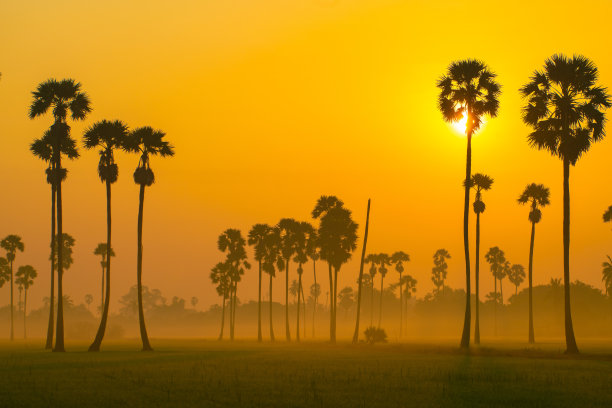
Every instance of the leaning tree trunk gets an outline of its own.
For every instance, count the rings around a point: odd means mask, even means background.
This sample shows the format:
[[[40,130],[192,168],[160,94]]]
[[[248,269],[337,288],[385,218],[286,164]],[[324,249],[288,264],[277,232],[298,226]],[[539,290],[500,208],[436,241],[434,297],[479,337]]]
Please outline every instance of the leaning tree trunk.
[[[381,273],[381,287],[379,301],[379,316],[378,327],[380,330],[382,318],[383,300],[384,277]]]
[[[569,180],[569,161],[566,157],[563,162],[563,223],[563,236],[564,258],[564,291],[565,317],[566,353],[571,354],[577,354],[579,351],[575,339],[571,315],[570,296],[570,265],[569,260],[570,238],[570,203]]]
[[[469,181],[471,177],[471,132],[468,132],[467,137],[467,151],[466,164],[465,187],[464,212],[463,228],[464,234],[464,249],[465,257],[466,279],[466,303],[463,329],[460,347],[465,349],[469,348],[470,340],[471,312],[471,304],[470,299],[471,293],[470,270],[469,243],[469,233],[468,229],[469,225],[469,206],[470,188]],[[469,119],[469,112],[468,114],[468,121]]]
[[[62,185],[61,180],[58,180],[56,193],[57,195],[57,239],[58,249],[57,253],[58,267],[58,283],[57,287],[58,291],[58,298],[56,332],[56,341],[55,346],[53,349],[54,352],[65,352],[64,341],[63,301],[63,234],[62,199],[61,187]],[[61,172],[61,156],[58,156],[56,168]]]
[[[286,314],[286,340],[291,342],[291,338],[289,326],[289,304],[288,300],[289,288],[289,265],[290,259],[286,259],[286,300],[285,304]]]
[[[530,245],[529,262],[528,280],[529,288],[529,317],[528,340],[530,344],[534,344],[535,340],[533,320],[533,311],[532,288],[533,264],[533,258],[535,235],[535,224],[536,223],[532,222],[531,235]]]
[[[143,210],[144,202],[145,184],[140,184],[139,202],[138,225],[137,238],[138,242],[137,255],[137,285],[138,301],[139,323],[140,333],[143,346],[142,351],[152,351],[149,340],[144,319],[144,314],[142,296],[142,258],[143,246],[142,241],[143,219]]]
[[[52,199],[51,236],[51,272],[49,317],[45,349],[50,349],[53,347],[54,327],[54,305],[55,301],[54,297],[55,285],[55,263],[56,255],[54,242],[56,225],[56,189],[54,185],[55,172],[53,171],[56,166],[52,166]]]
[[[261,270],[262,263],[260,259],[259,262],[259,275],[258,296],[258,342],[262,342],[262,331],[261,312],[261,297],[262,275],[262,268]]]
[[[223,338],[224,327],[225,317],[225,307],[226,303],[227,293],[224,291],[222,307],[222,311],[221,326],[220,333],[218,339],[220,342]]]
[[[103,340],[107,323],[108,317],[110,298],[111,261],[111,253],[112,249],[111,242],[111,183],[106,180],[107,222],[107,250],[105,262],[106,278],[106,288],[100,325],[94,341],[89,348],[89,351],[99,351]]]
[[[369,226],[370,200],[369,198],[368,200],[365,230],[364,235],[364,239],[360,263],[360,267],[358,284],[357,305],[356,320],[355,329],[352,342],[354,344],[358,343],[359,334],[360,314],[361,305],[362,287],[362,283],[364,266]]]
[[[300,340],[300,291],[301,287],[302,275],[300,272],[298,275],[298,282],[297,303],[297,313],[296,334],[296,341],[299,342]],[[301,269],[301,264],[299,266]]]
[[[270,326],[270,338],[273,343],[275,340],[273,326],[273,307],[272,294],[273,280],[273,276],[270,272],[269,289],[269,310]]]
[[[476,242],[475,265],[475,293],[476,297],[475,302],[475,319],[474,340],[474,344],[479,345],[480,343],[479,313],[479,257],[480,235],[480,214],[478,211],[476,214]]]

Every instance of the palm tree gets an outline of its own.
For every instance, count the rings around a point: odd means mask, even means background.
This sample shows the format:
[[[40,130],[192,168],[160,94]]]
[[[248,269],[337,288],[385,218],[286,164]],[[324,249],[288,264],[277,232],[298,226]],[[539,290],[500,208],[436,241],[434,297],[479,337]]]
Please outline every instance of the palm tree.
[[[518,294],[518,286],[524,281],[525,275],[525,271],[523,266],[519,264],[515,264],[510,267],[508,277],[511,283],[515,285],[515,295]]]
[[[55,119],[50,129],[49,136],[52,146],[52,158],[53,164],[52,168],[55,173],[56,212],[57,222],[57,235],[63,236],[62,189],[62,180],[65,176],[61,163],[62,154],[67,150],[74,152],[74,157],[78,156],[76,149],[76,142],[70,136],[70,128],[67,123],[67,116],[69,112],[72,120],[83,120],[91,110],[89,98],[81,89],[81,84],[71,79],[60,80],[51,79],[42,83],[32,92],[33,98],[29,113],[30,119],[40,116],[51,110]],[[64,352],[63,291],[62,279],[63,271],[61,258],[58,262],[58,304],[56,334],[56,342],[53,352]],[[62,254],[57,254],[60,259]]]
[[[400,337],[401,339],[403,328],[403,294],[402,287],[403,285],[402,274],[404,271],[404,267],[403,263],[411,261],[409,255],[401,251],[396,251],[391,257],[391,263],[395,264],[395,269],[399,274],[399,280],[400,306]]]
[[[480,214],[484,212],[486,207],[482,199],[482,192],[490,189],[493,183],[493,179],[485,174],[477,173],[472,176],[469,183],[471,188],[476,189],[475,200],[473,204],[473,209],[476,215],[476,238],[475,271],[475,287],[476,291],[475,312],[474,344],[480,344],[479,308],[479,266],[480,254],[479,250],[480,244]]]
[[[504,264],[507,262],[505,256],[504,252],[496,246],[489,249],[485,256],[486,261],[490,264],[490,268],[491,272],[494,277],[494,283],[495,287],[494,294],[495,299],[498,299],[497,294],[497,280],[503,278],[504,270]],[[494,306],[494,321],[495,335],[497,332],[497,302]],[[503,296],[502,298],[502,304],[503,302]]]
[[[307,245],[306,251],[309,259],[312,260],[313,265],[313,269],[314,287],[319,288],[312,292],[312,286],[311,289],[311,294],[313,297],[313,310],[312,333],[312,337],[315,338],[315,322],[316,312],[318,304],[318,297],[320,294],[320,285],[317,284],[316,265],[316,261],[320,258],[319,254],[318,237],[317,232],[311,225],[311,230],[309,230],[306,247]]]
[[[27,337],[26,327],[27,309],[27,292],[30,286],[32,286],[37,275],[36,269],[29,265],[19,266],[16,276],[17,277],[16,281],[24,290],[23,316],[24,320],[24,339],[28,338]]]
[[[391,259],[388,254],[384,253],[380,253],[378,256],[379,266],[378,270],[381,276],[381,286],[379,300],[379,315],[378,328],[382,327],[381,326],[382,316],[383,302],[384,282],[384,278],[388,270],[387,267],[391,265]]]
[[[288,218],[284,218],[279,221],[277,226],[280,232],[281,242],[281,253],[284,260],[286,275],[285,287],[286,291],[285,303],[286,331],[286,336],[287,342],[291,340],[289,324],[289,265],[292,257],[295,253],[296,237],[298,225],[298,222],[293,219]]]
[[[550,194],[548,188],[541,184],[530,183],[525,189],[518,199],[519,204],[530,204],[529,220],[531,223],[531,235],[528,270],[529,298],[529,344],[535,343],[533,320],[532,282],[533,270],[533,256],[535,237],[535,225],[540,222],[542,215],[540,208],[544,207],[550,203],[549,198]],[[604,218],[605,221],[605,213]]]
[[[311,237],[314,233],[314,228],[309,222],[298,222],[295,229],[294,244],[295,256],[293,261],[298,264],[297,272],[298,274],[297,289],[297,318],[296,341],[300,341],[300,336],[299,332],[300,328],[300,295],[302,292],[302,283],[303,265],[309,260],[309,241],[311,241]]]
[[[258,283],[259,281],[258,290],[258,342],[262,341],[261,311],[261,297],[262,275],[262,264],[266,251],[266,245],[265,240],[272,228],[266,224],[255,224],[249,232],[248,239],[248,244],[254,247],[255,259],[258,263]]]
[[[162,157],[169,157],[174,155],[174,148],[164,139],[165,133],[159,130],[155,130],[150,127],[140,127],[131,132],[126,138],[122,148],[129,152],[135,153],[140,155],[138,165],[133,175],[135,184],[140,185],[137,239],[137,283],[140,332],[143,345],[143,351],[153,351],[149,341],[144,318],[144,312],[142,304],[142,255],[143,247],[142,240],[143,214],[145,187],[150,186],[154,183],[155,179],[154,173],[150,166],[150,157],[158,155]]]
[[[406,314],[406,319],[408,314],[408,301],[416,292],[417,280],[412,277],[413,276],[408,275],[404,275],[402,278],[401,283],[403,287],[403,296]]]
[[[20,236],[14,235],[9,235],[0,242],[0,247],[6,250],[6,258],[9,264],[10,272],[10,314],[11,318],[10,320],[11,324],[10,329],[10,341],[14,340],[14,317],[13,282],[13,266],[17,251],[24,252],[24,245],[22,241]]]
[[[366,251],[369,226],[370,202],[369,198],[368,201],[366,216],[366,221],[363,244],[361,257],[360,262],[360,268],[358,281],[357,304],[356,320],[355,329],[352,342],[356,345],[358,343],[359,333],[360,314],[361,308],[361,303],[363,283],[363,274]]]
[[[86,294],[84,299],[88,309],[88,311],[90,310],[90,306],[93,302],[93,296],[90,294]]]
[[[102,120],[89,127],[85,132],[83,137],[84,141],[84,147],[87,149],[99,148],[99,153],[100,157],[98,167],[98,174],[101,181],[105,183],[106,189],[107,234],[106,247],[106,256],[103,260],[103,274],[106,266],[106,293],[104,301],[102,302],[103,308],[100,325],[95,338],[88,351],[99,351],[104,336],[108,315],[108,311],[110,300],[110,281],[112,249],[111,242],[111,185],[117,181],[118,177],[118,167],[114,159],[114,150],[118,148],[122,148],[128,133],[128,126],[119,121],[114,121]]]
[[[570,164],[575,165],[578,159],[589,150],[591,144],[605,138],[605,117],[604,110],[612,105],[606,88],[596,85],[598,78],[598,70],[594,63],[585,57],[579,55],[569,58],[559,53],[546,60],[543,71],[535,71],[529,82],[521,90],[522,96],[528,100],[523,110],[523,121],[534,129],[527,139],[531,146],[548,151],[562,160],[563,164],[563,223],[565,328],[567,353],[578,353],[571,316],[570,297],[570,274],[569,255],[570,233],[569,178]]]
[[[220,334],[218,338],[219,340],[223,340],[223,336],[225,317],[225,309],[226,301],[230,291],[230,282],[229,269],[226,262],[219,262],[213,267],[211,271],[210,276],[212,283],[217,285],[216,290],[219,295],[223,297],[222,304],[221,325]]]
[[[56,236],[53,242],[53,247],[54,251],[57,255],[55,258],[55,269],[58,271],[59,267],[58,263],[60,258],[59,256],[61,252],[61,254],[62,264],[62,270],[68,270],[74,262],[72,257],[73,251],[72,249],[75,244],[75,240],[69,233],[63,233],[61,241],[61,251],[58,245],[58,236]]]
[[[0,288],[2,288],[4,284],[5,283],[10,281],[10,268],[9,263],[5,257],[0,257]]]
[[[609,255],[608,257],[607,255],[608,261],[602,263],[603,270],[602,271],[602,280],[604,283],[606,290],[607,295],[612,295],[612,259]]]
[[[608,209],[604,212],[603,217],[603,221],[606,222],[611,222],[612,220],[612,205],[608,207]]]
[[[342,265],[350,260],[352,252],[356,249],[357,233],[358,225],[351,219],[351,211],[343,207],[343,203],[335,197],[322,196],[318,201],[312,213],[313,218],[320,218],[320,223],[318,231],[318,235],[320,240],[320,258],[328,262],[330,277],[330,342],[335,343],[336,337],[337,275]],[[334,273],[333,277],[331,273],[333,267]]]
[[[466,121],[467,151],[466,172],[464,180],[471,180],[471,141],[473,134],[479,130],[486,116],[493,118],[497,115],[499,104],[500,86],[495,80],[496,76],[483,62],[476,60],[464,60],[451,63],[445,75],[440,78],[437,85],[440,90],[438,106],[446,122],[456,122],[465,117]],[[470,321],[471,317],[470,304],[470,271],[468,227],[469,223],[469,202],[470,188],[468,184],[464,183],[465,194],[464,205],[464,244],[466,275],[466,307],[461,344],[461,348],[468,348],[470,339]]]
[[[101,314],[104,307],[104,293],[105,293],[104,289],[105,269],[107,264],[106,259],[108,252],[107,247],[107,243],[99,243],[95,249],[93,253],[96,255],[101,256],[101,262],[100,262],[102,270],[101,281],[101,289],[100,308]],[[115,256],[114,250],[111,248],[110,252],[110,256]]]
[[[264,254],[262,267],[263,271],[269,275],[269,301],[270,337],[271,341],[275,340],[273,325],[273,279],[276,275],[276,271],[282,271],[284,268],[284,260],[281,253],[281,242],[280,230],[277,226],[269,230],[264,242],[265,255]]]
[[[441,286],[444,293],[444,283],[447,276],[447,271],[448,265],[445,259],[450,259],[451,257],[449,253],[446,249],[442,248],[436,251],[433,256],[434,263],[434,267],[432,269],[432,281],[436,287],[436,291],[439,293]]]
[[[371,320],[370,327],[374,326],[373,325],[373,315],[374,311],[373,307],[374,303],[374,288],[373,283],[378,270],[377,266],[378,264],[378,255],[374,254],[370,254],[365,257],[364,263],[370,264],[369,271],[370,291]]]

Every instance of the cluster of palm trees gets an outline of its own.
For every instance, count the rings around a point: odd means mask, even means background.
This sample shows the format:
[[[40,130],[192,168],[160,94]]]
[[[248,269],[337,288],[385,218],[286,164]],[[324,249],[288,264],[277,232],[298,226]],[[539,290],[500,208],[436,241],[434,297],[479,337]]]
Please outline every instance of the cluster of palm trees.
[[[570,232],[569,179],[570,165],[575,165],[578,159],[589,150],[590,145],[604,138],[605,109],[612,105],[607,89],[598,85],[598,70],[594,63],[584,56],[576,55],[572,57],[556,54],[546,60],[542,70],[536,70],[530,79],[520,90],[521,95],[526,101],[523,111],[522,120],[533,129],[527,138],[530,146],[547,151],[563,161],[563,249],[566,353],[578,353],[571,316],[570,297],[570,265],[569,254]],[[449,122],[457,122],[462,119],[466,119],[467,150],[464,210],[464,242],[466,281],[466,303],[461,348],[468,348],[470,343],[471,312],[470,307],[470,262],[468,230],[470,191],[475,185],[471,172],[471,147],[472,137],[481,127],[486,117],[495,118],[498,112],[501,89],[494,73],[481,61],[471,59],[451,63],[447,71],[436,84],[440,90],[438,105],[445,120]],[[523,204],[532,203],[530,218],[532,225],[529,271],[530,293],[531,289],[532,262],[535,224],[539,221],[540,213],[537,207],[546,205],[548,200],[543,200],[541,192],[529,187],[539,185],[530,184],[518,201]],[[478,218],[485,205],[475,204],[474,209]],[[530,342],[533,338],[533,331],[530,295]],[[482,190],[476,187],[477,201]],[[479,235],[477,224],[477,241]]]
[[[68,119],[73,121],[84,120],[92,110],[91,103],[86,93],[82,91],[80,83],[70,79],[59,80],[51,79],[42,83],[32,92],[33,98],[28,116],[33,119],[48,112],[52,112],[53,122],[46,132],[31,144],[31,150],[34,155],[47,163],[46,180],[51,187],[51,274],[50,311],[46,347],[59,352],[64,351],[63,292],[63,272],[66,267],[64,251],[56,249],[56,237],[64,237],[62,211],[62,182],[66,179],[67,169],[62,166],[62,158],[75,159],[79,157],[76,140],[71,137]],[[142,306],[142,231],[144,198],[145,188],[152,185],[155,179],[150,163],[150,157],[157,155],[164,157],[174,155],[174,149],[166,140],[163,132],[147,126],[130,130],[126,124],[120,121],[103,120],[88,127],[83,136],[83,146],[87,149],[97,149],[100,157],[97,170],[101,181],[105,184],[107,203],[107,236],[105,247],[99,247],[95,253],[103,256],[102,265],[106,283],[100,325],[89,351],[99,351],[105,332],[110,299],[111,258],[114,254],[111,244],[111,185],[118,180],[118,167],[114,159],[114,153],[118,149],[139,155],[139,161],[134,174],[134,182],[140,186],[137,241],[137,276],[140,331],[144,350],[152,350],[147,335]],[[55,278],[57,272],[57,320],[55,330],[55,345],[53,346]]]

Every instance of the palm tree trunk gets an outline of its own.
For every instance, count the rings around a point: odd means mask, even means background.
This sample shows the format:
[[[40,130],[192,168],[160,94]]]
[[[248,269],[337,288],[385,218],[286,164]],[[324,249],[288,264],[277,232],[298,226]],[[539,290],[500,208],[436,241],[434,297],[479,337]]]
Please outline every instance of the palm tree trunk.
[[[471,131],[467,135],[467,145],[465,185],[464,214],[463,226],[464,236],[464,249],[465,257],[466,279],[466,302],[464,323],[460,347],[465,349],[469,348],[470,338],[471,314],[471,305],[470,298],[471,294],[470,269],[469,244],[469,233],[468,229],[469,225],[469,207],[470,187],[468,182],[471,177]],[[468,121],[470,115],[468,110]]]
[[[224,294],[222,304],[222,313],[221,326],[220,333],[218,339],[219,341],[223,339],[224,326],[225,318],[225,309],[227,294],[225,291]]]
[[[570,238],[570,203],[569,180],[569,160],[564,157],[563,164],[563,236],[564,258],[564,290],[565,312],[566,353],[571,354],[578,354],[579,351],[576,342],[574,334],[571,314],[570,297],[570,267],[569,260]]]
[[[334,279],[333,298],[331,302],[333,303],[333,333],[332,342],[335,343],[336,341],[337,316],[337,283],[338,269],[334,267]]]
[[[355,329],[352,341],[353,344],[357,344],[359,336],[360,312],[361,307],[362,285],[363,274],[368,234],[369,226],[370,203],[370,199],[368,199],[367,211],[366,216],[366,222],[364,235],[364,239],[360,263],[359,279],[358,284],[357,304],[356,319]]]
[[[296,341],[299,342],[300,340],[300,295],[301,285],[302,275],[303,274],[299,273],[298,280],[297,304],[297,313],[296,334]],[[299,266],[301,269],[301,264]]]
[[[107,247],[105,263],[106,277],[106,288],[100,325],[95,338],[88,351],[99,351],[103,340],[108,317],[110,298],[111,260],[111,253],[112,249],[111,242],[111,227],[112,223],[111,214],[111,182],[106,181],[107,233]]]
[[[402,284],[402,279],[401,272],[399,273],[400,277],[399,282],[400,303],[400,329],[399,336],[401,340],[403,328],[403,303]]]
[[[317,284],[316,275],[316,262],[313,258],[313,265],[314,283],[315,291],[314,302],[313,315],[312,336],[314,340],[315,334],[315,320],[317,308],[318,298]]]
[[[232,284],[232,289],[230,301],[231,306],[230,309],[230,341],[234,341],[234,327],[235,329],[234,322],[235,317],[236,299],[236,294],[237,286],[236,288],[237,283],[235,281],[233,285]]]
[[[14,302],[13,273],[13,262],[11,259],[10,264],[10,304],[11,302],[10,309],[10,340],[13,341],[14,339]]]
[[[55,257],[56,259],[55,247],[53,243],[55,237],[56,221],[56,189],[54,185],[55,180],[52,179],[52,185],[51,189],[52,193],[52,199],[51,236],[51,272],[49,316],[47,333],[45,349],[50,349],[53,347],[54,327],[54,315],[55,275]],[[54,172],[55,166],[52,164],[52,178],[56,177]]]
[[[498,278],[494,277],[494,325],[494,335],[497,336],[497,307],[498,303],[499,303],[496,295],[497,293],[497,279]]]
[[[57,239],[58,249],[57,253],[58,267],[58,279],[57,283],[58,297],[58,304],[56,330],[56,341],[55,346],[53,349],[54,352],[65,352],[64,341],[63,301],[63,256],[62,252],[63,242],[63,226],[62,199],[61,188],[62,184],[61,179],[58,179],[56,192],[57,196]],[[61,155],[58,154],[56,169],[61,173]]]
[[[382,327],[381,326],[382,315],[383,301],[383,290],[384,286],[383,285],[384,281],[384,277],[381,273],[381,287],[379,301],[379,315],[378,328]]]
[[[374,281],[372,276],[372,281],[370,289],[371,296],[371,322],[370,327],[373,327],[373,316],[374,310],[373,306],[374,294]]]
[[[258,296],[258,342],[262,342],[262,331],[261,312],[261,297],[262,275],[262,263],[260,259],[259,264],[259,275]]]
[[[272,274],[270,274],[269,287],[269,306],[270,328],[270,338],[273,343],[275,340],[273,326],[273,305],[272,296],[273,278]]]
[[[140,184],[139,202],[138,225],[137,238],[138,242],[137,255],[137,285],[138,301],[139,323],[140,333],[143,346],[142,351],[152,351],[153,349],[150,345],[144,319],[144,314],[142,298],[142,260],[143,246],[142,241],[143,219],[143,210],[144,202],[145,184]]]
[[[479,345],[480,343],[479,315],[479,257],[480,235],[480,213],[476,213],[476,242],[475,265],[475,293],[476,297],[475,302],[475,319],[474,340],[474,344]]]
[[[534,329],[533,320],[533,311],[532,288],[533,262],[533,258],[535,235],[535,224],[536,223],[532,222],[531,237],[530,244],[528,280],[529,286],[529,332],[528,337],[530,345],[535,343]]]
[[[333,295],[333,280],[332,267],[330,262],[328,262],[329,280],[330,284],[329,285],[329,292],[328,297],[329,301],[330,321],[330,341],[333,341],[333,315],[334,317],[333,308],[333,301],[332,303],[331,298]]]
[[[304,294],[303,287],[301,280],[301,275],[300,278],[300,292],[302,297],[303,317],[303,338],[306,339],[306,303]]]
[[[501,279],[499,280],[500,284],[500,302],[502,306],[504,305],[503,288],[503,279]],[[503,313],[503,307],[502,309],[502,315]]]
[[[289,265],[290,259],[286,259],[286,300],[285,304],[286,314],[286,340],[291,342],[291,338],[289,326],[289,304],[288,300],[289,288]]]
[[[103,264],[105,263],[103,257],[101,268],[102,268],[101,281],[101,293],[100,306],[100,310],[102,313],[104,306],[104,285],[105,273],[105,269]]]
[[[23,314],[24,319],[24,339],[27,339],[26,327],[27,309],[27,286],[24,291],[24,311],[23,309],[24,315]]]

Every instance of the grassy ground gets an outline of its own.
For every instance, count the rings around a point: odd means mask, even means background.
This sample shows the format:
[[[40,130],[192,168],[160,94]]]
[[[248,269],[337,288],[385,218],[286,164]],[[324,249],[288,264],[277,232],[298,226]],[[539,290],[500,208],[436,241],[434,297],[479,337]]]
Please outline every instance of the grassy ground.
[[[495,343],[489,348],[473,349],[469,356],[459,352],[454,344],[422,345],[417,344],[370,346],[330,345],[321,343],[289,344],[259,344],[252,342],[223,343],[199,340],[154,340],[155,353],[138,353],[138,343],[134,341],[107,343],[102,353],[86,353],[86,344],[68,344],[71,352],[63,354],[46,352],[40,349],[40,342],[16,343],[0,342],[0,407],[138,407],[235,407],[492,407],[612,407],[612,342],[582,344],[583,355],[571,358],[563,355],[561,343],[541,344],[529,350],[521,343]]]

